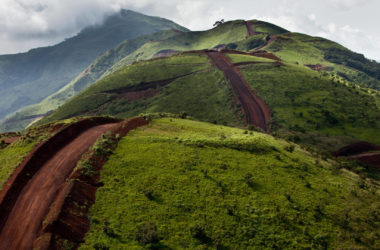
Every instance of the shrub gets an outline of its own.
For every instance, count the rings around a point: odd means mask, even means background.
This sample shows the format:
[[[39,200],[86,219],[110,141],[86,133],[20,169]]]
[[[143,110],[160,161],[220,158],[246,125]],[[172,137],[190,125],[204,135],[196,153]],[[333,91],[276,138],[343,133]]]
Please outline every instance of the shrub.
[[[153,222],[147,222],[143,224],[139,225],[135,236],[136,241],[137,241],[140,243],[145,245],[150,244],[154,244],[159,243],[162,238],[157,229],[157,227],[155,223]]]
[[[210,240],[210,239],[207,235],[205,231],[205,229],[203,225],[200,225],[198,224],[190,228],[190,232],[193,238],[197,239],[204,243],[208,243]]]
[[[253,187],[254,186],[253,175],[251,173],[247,173],[245,177],[244,178],[245,183],[250,187]]]
[[[289,145],[285,147],[285,150],[291,153],[294,151],[295,147],[294,145]]]

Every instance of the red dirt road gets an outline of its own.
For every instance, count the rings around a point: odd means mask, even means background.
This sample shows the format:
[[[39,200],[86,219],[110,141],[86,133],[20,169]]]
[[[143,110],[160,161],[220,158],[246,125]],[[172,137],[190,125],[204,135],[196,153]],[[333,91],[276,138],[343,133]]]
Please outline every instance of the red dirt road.
[[[341,156],[345,156],[352,159],[355,159],[364,163],[371,167],[376,169],[380,169],[380,146],[378,146],[374,144],[362,141],[363,142],[360,142],[354,143],[344,147],[337,151],[332,153],[333,156],[337,157]]]
[[[65,184],[65,180],[70,174],[83,153],[85,153],[101,134],[113,129],[119,123],[111,123],[90,128],[82,133],[77,137],[61,149],[41,167],[24,187],[18,196],[16,201],[2,229],[0,236],[0,249],[31,249],[37,232],[41,227],[42,222],[50,206],[54,200],[61,185]]]
[[[252,21],[248,20],[250,21],[246,21],[245,23],[247,28],[248,37],[255,35],[256,35],[256,31],[255,33],[253,26],[254,28]]]
[[[218,68],[223,71],[225,75],[230,82],[242,106],[243,111],[245,115],[246,123],[255,125],[255,126],[259,127],[265,131],[269,130],[270,111],[262,99],[256,95],[251,89],[239,70],[227,59],[223,53],[215,52],[207,52],[208,55],[213,61]]]
[[[364,153],[356,155],[349,156],[349,158],[358,160],[364,163],[373,168],[379,169],[380,167],[380,153],[378,152],[375,152],[371,153]]]

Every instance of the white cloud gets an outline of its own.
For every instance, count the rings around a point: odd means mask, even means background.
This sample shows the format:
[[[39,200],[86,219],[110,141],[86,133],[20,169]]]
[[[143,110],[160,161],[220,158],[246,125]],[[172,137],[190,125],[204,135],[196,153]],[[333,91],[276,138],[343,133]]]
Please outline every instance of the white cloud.
[[[336,9],[345,11],[350,10],[354,8],[361,7],[370,3],[373,0],[329,0],[330,4],[332,4]]]
[[[378,25],[380,21],[380,16],[373,13],[380,8],[380,1],[366,0],[323,0],[319,1],[289,0],[184,0],[46,0],[0,0],[0,54],[6,53],[24,51],[34,47],[53,44],[75,34],[88,25],[99,23],[103,20],[104,16],[123,8],[131,9],[151,15],[160,16],[170,19],[193,30],[202,30],[210,28],[215,21],[223,18],[227,20],[255,18],[274,23],[292,31],[321,36],[337,41],[353,50],[363,53],[369,57],[380,59],[380,29]]]

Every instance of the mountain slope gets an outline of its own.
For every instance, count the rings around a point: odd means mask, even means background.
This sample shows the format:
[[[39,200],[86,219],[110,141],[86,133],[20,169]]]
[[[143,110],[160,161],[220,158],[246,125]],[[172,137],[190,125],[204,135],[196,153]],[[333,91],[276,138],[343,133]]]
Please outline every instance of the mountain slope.
[[[87,28],[83,30],[77,35],[68,39],[61,43],[54,46],[30,50],[29,52],[12,55],[4,55],[0,56],[0,119],[14,111],[24,106],[38,102],[47,96],[55,92],[68,83],[83,70],[96,58],[107,50],[114,47],[122,41],[166,29],[175,29],[185,31],[186,29],[168,20],[156,17],[150,17],[132,11],[122,10],[121,12],[107,18],[102,25]]]
[[[272,131],[287,139],[326,151],[332,151],[357,140],[365,140],[378,144],[380,136],[380,116],[379,98],[367,89],[355,85],[311,69],[309,67],[261,57],[273,57],[273,55],[261,52],[252,54],[235,54],[240,52],[226,52],[220,52],[237,67],[254,93],[261,97],[271,110],[269,126]],[[234,92],[232,83],[213,63],[204,51],[194,51],[163,58],[140,62],[122,68],[100,80],[37,123],[41,124],[80,115],[111,115],[123,118],[134,116],[141,113],[162,112],[179,113],[183,112],[200,120],[233,126],[242,126],[246,120],[245,101],[240,99],[240,95]],[[260,120],[249,123],[260,127]]]
[[[378,212],[380,201],[378,186],[345,170],[340,170],[331,162],[319,160],[296,146],[293,152],[288,151],[291,145],[268,135],[204,123],[194,121],[165,118],[152,121],[150,125],[133,131],[121,140],[117,149],[103,168],[100,181],[105,185],[97,189],[96,202],[90,210],[91,226],[80,249],[106,248],[143,249],[151,248],[188,249],[283,249],[306,248],[317,249],[378,248],[380,243]]]
[[[195,32],[177,33],[171,36],[170,32],[157,33],[155,38],[147,41],[149,37],[128,41],[109,51],[97,59],[67,86],[38,104],[20,111],[1,126],[5,129],[21,129],[31,122],[60,106],[68,99],[97,80],[108,75],[122,67],[129,65],[136,61],[145,60],[155,57],[168,56],[179,51],[184,51],[217,48],[224,48],[242,51],[256,51],[265,50],[271,52],[283,60],[289,63],[308,67],[338,80],[352,83],[363,87],[376,96],[380,96],[376,89],[380,87],[380,82],[377,76],[380,64],[367,60],[363,56],[350,51],[340,45],[326,39],[290,32],[272,24],[256,20],[246,21],[238,20],[224,23],[213,29],[207,31]],[[349,63],[344,62],[346,58],[351,58]]]
[[[136,61],[150,59],[155,57],[166,56],[177,51],[184,51],[204,49],[210,49],[214,47],[232,45],[236,42],[241,41],[242,46],[245,46],[244,50],[249,50],[265,43],[266,34],[270,34],[275,35],[287,32],[286,30],[271,24],[256,21],[255,28],[259,30],[254,37],[247,40],[247,22],[239,20],[224,23],[210,30],[197,32],[189,32],[183,33],[177,32],[173,32],[172,37],[169,32],[161,32],[151,36],[141,37],[134,40],[124,42],[117,47],[109,51],[95,60],[92,64],[69,84],[40,103],[19,111],[1,126],[4,130],[15,129],[22,129],[29,123],[62,105],[67,100],[92,83],[124,66],[129,65]]]
[[[0,162],[5,160],[3,149],[26,150],[21,147],[30,136],[46,135],[50,138],[32,152],[33,157],[25,158],[30,167],[21,166],[0,193],[0,212],[1,248],[8,244],[15,246],[24,242],[37,248],[102,249],[106,248],[138,249],[165,248],[216,249],[276,248],[283,249],[306,248],[321,249],[372,248],[377,249],[380,245],[378,210],[380,205],[379,186],[377,180],[357,175],[345,169],[334,159],[323,159],[294,144],[266,134],[191,120],[170,117],[144,116],[149,122],[141,118],[135,118],[121,122],[108,118],[83,119],[78,122],[71,120],[27,130],[19,142],[0,150]],[[49,193],[49,199],[43,199],[44,206],[35,206],[39,215],[30,213],[30,209],[23,209],[20,200],[33,205],[43,191]],[[111,130],[108,134],[102,135],[80,161],[65,150],[80,156],[102,131]],[[20,227],[20,217],[9,212],[20,209],[19,216],[26,214],[23,221],[37,220],[28,227]],[[45,174],[43,181],[49,183],[49,189],[43,185],[29,185]],[[58,171],[48,172],[50,167],[59,168],[61,164],[52,164],[56,158],[67,167]],[[8,179],[2,173],[8,170],[0,168],[2,183]],[[59,131],[50,137],[57,124]],[[59,188],[57,195],[51,190]],[[16,230],[12,231],[4,230],[11,227]],[[352,166],[361,167],[353,162]]]

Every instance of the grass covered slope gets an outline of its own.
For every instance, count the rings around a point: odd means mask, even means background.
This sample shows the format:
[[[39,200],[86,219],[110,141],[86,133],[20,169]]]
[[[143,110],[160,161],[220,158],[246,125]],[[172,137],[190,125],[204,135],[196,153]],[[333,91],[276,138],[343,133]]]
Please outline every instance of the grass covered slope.
[[[186,32],[181,32],[185,30],[177,26],[176,31],[162,31],[154,34],[142,36],[135,39],[125,41],[115,48],[108,51],[99,57],[73,80],[62,88],[39,103],[20,110],[1,126],[0,129],[9,130],[21,129],[31,122],[36,120],[36,116],[43,116],[66,102],[69,98],[74,96],[88,86],[124,66],[129,65],[136,61],[151,59],[159,53],[163,51],[183,51],[205,49],[209,49],[222,44],[230,44],[237,41],[242,41],[240,47],[252,46],[244,42],[247,35],[247,29],[244,21],[238,20],[225,23],[208,31]],[[264,35],[260,35],[258,39],[259,43],[252,48],[264,43]]]
[[[226,53],[228,58],[237,65],[254,92],[258,94],[269,106],[272,111],[272,130],[289,140],[326,151],[334,151],[354,141],[363,140],[379,144],[380,132],[380,99],[377,91],[351,83],[339,77],[313,70],[306,66],[287,62],[281,62],[256,56]],[[238,103],[229,83],[222,72],[218,70],[204,54],[184,54],[142,62],[122,68],[99,81],[36,124],[40,124],[79,115],[111,115],[123,118],[130,117],[143,113],[166,112],[178,114],[184,112],[200,120],[235,126],[243,126],[243,117]],[[173,79],[165,85],[147,87],[143,90],[138,88],[167,79]]]
[[[154,33],[161,30],[176,29],[183,31],[188,30],[168,20],[162,18],[146,16],[132,11],[122,10],[121,11],[107,18],[102,25],[98,25],[93,27],[88,27],[75,36],[53,46],[41,48],[33,49],[25,53],[10,55],[0,55],[0,121],[7,115],[21,108],[39,101],[57,91],[71,81],[95,59],[106,51],[114,47],[126,39],[132,39],[142,35]]]
[[[213,67],[208,57],[202,54],[186,54],[136,63],[128,67],[124,67],[116,72],[105,77],[72,99],[53,113],[37,123],[39,124],[83,114],[92,115],[111,115],[123,118],[129,117],[148,112],[165,112],[178,113],[185,112],[189,115],[205,121],[228,124],[234,126],[242,125],[241,113],[235,103],[230,85],[225,79],[223,73]],[[157,83],[168,79],[172,79],[165,85],[148,87],[142,90],[137,87],[149,86],[149,83]]]
[[[242,73],[255,92],[264,99],[272,110],[274,130],[278,130],[284,135],[284,129],[292,132],[296,142],[302,139],[306,140],[309,145],[326,144],[323,137],[340,137],[341,142],[335,140],[328,142],[337,150],[349,141],[349,137],[372,142],[376,144],[380,144],[380,109],[377,103],[380,98],[370,90],[324,74],[301,66],[292,64],[278,65],[267,63],[246,65],[239,67]]]
[[[36,120],[36,117],[44,115],[56,109],[63,104],[69,99],[77,94],[96,81],[114,64],[137,49],[143,44],[150,41],[155,40],[167,39],[167,38],[178,34],[179,30],[166,30],[146,35],[136,38],[126,40],[119,45],[100,56],[89,66],[69,83],[59,90],[38,103],[19,110],[11,117],[2,124],[0,126],[0,130],[23,130],[27,125]]]
[[[380,248],[378,214],[380,200],[378,187],[372,183],[344,170],[339,170],[329,163],[313,157],[306,152],[286,142],[263,134],[187,120],[165,118],[154,121],[148,126],[131,132],[121,140],[117,149],[102,170],[101,179],[104,186],[98,189],[96,202],[90,210],[91,228],[81,249],[105,248],[116,249],[145,249],[151,247],[174,249],[193,249],[302,248],[322,249],[327,248]]]
[[[379,90],[380,88],[380,63],[366,59],[363,55],[353,52],[342,46],[336,43],[323,38],[309,36],[304,34],[294,33],[287,33],[289,34],[278,35],[269,45],[264,47],[265,50],[275,53],[278,56],[285,61],[303,65],[314,65],[318,64],[322,66],[321,70],[328,74],[336,75],[356,84],[367,87]]]

